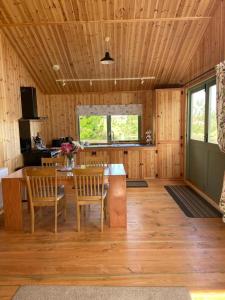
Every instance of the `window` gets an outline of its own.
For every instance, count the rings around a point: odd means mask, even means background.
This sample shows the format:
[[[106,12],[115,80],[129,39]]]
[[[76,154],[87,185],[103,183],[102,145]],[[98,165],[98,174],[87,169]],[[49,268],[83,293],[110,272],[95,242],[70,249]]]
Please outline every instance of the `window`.
[[[217,143],[217,128],[216,109],[216,85],[213,85],[209,87],[209,107],[208,126],[208,141],[211,143]]]
[[[90,143],[107,143],[107,117],[105,116],[96,115],[93,115],[89,116],[79,116],[79,123],[80,141],[85,142],[83,141],[87,141]]]
[[[205,88],[200,90],[192,93],[191,98],[191,129],[190,127],[191,134],[191,139],[200,141],[204,141],[205,132],[204,134],[205,126]]]
[[[216,86],[215,81],[210,81],[205,84],[201,86],[190,91],[190,139],[203,142],[212,143],[217,144],[217,131],[216,108]]]
[[[111,139],[114,141],[138,141],[139,139],[139,119],[137,115],[112,115],[111,118]]]
[[[140,141],[140,129],[141,117],[138,115],[93,115],[86,116],[81,114],[79,117],[79,136],[81,142],[88,142],[93,144],[96,143],[118,142],[133,141]]]

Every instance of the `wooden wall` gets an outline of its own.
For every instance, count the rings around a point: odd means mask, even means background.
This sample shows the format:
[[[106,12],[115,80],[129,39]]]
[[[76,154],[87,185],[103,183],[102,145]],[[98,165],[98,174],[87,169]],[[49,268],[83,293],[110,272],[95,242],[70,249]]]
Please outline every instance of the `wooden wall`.
[[[205,33],[189,65],[187,72],[184,72],[185,76],[182,82],[188,82],[196,78],[196,83],[200,80],[208,77],[215,74],[215,70],[213,69],[215,65],[224,60],[225,60],[225,0],[220,0],[218,7],[215,12],[213,17],[209,24]],[[193,80],[192,84],[195,82]]]
[[[9,168],[9,171],[13,171],[17,167],[22,166],[22,158],[20,150],[18,119],[22,117],[21,109],[20,86],[36,86],[34,82],[4,35],[0,33],[0,167],[5,166]],[[41,93],[37,88],[37,97],[39,100],[39,106],[43,106],[41,104],[43,99]]]
[[[101,93],[65,95],[45,95],[45,99],[44,104],[42,108],[42,113],[48,116],[48,121],[46,124],[48,127],[46,139],[47,144],[51,142],[52,138],[57,138],[62,136],[66,136],[70,135],[74,138],[77,138],[76,133],[76,120],[75,115],[76,105],[105,104],[143,104],[144,112],[142,128],[143,134],[147,128],[154,129],[154,107],[152,99],[152,91],[139,91],[137,92],[123,92]]]

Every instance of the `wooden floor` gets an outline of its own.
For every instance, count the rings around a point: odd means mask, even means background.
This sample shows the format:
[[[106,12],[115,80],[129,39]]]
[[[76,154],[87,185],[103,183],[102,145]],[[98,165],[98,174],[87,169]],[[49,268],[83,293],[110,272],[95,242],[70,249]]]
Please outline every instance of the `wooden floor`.
[[[19,286],[29,284],[63,284],[86,285],[141,286],[185,286],[192,290],[212,290],[225,288],[225,226],[220,219],[197,219],[187,218],[172,199],[163,187],[165,183],[177,184],[177,182],[154,180],[149,182],[149,188],[128,188],[128,230],[116,229],[109,229],[106,225],[103,234],[99,230],[99,223],[98,210],[94,208],[87,212],[79,234],[75,230],[75,211],[74,204],[70,199],[68,207],[68,218],[66,223],[59,221],[59,234],[51,233],[53,229],[53,218],[48,222],[46,217],[53,214],[48,211],[42,212],[42,216],[38,216],[36,231],[32,236],[29,232],[29,225],[26,207],[24,211],[27,219],[25,233],[5,233],[3,227],[3,216],[0,217],[0,299],[10,299]]]

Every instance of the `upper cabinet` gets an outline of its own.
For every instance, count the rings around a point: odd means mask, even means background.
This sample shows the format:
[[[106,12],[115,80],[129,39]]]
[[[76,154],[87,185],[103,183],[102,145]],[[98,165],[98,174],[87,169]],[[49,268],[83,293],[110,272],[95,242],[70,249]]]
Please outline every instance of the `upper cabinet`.
[[[158,174],[159,178],[183,178],[183,150],[184,128],[184,93],[182,89],[161,89],[155,91],[156,107],[157,122],[156,123],[156,138],[158,153],[157,165],[158,167]]]

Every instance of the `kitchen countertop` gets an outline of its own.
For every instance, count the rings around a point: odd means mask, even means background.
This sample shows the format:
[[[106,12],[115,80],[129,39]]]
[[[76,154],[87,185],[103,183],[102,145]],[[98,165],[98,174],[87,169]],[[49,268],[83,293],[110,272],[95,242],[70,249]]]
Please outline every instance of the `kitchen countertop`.
[[[99,144],[84,146],[84,149],[102,148],[130,148],[134,147],[136,148],[141,147],[148,148],[155,147],[155,145],[150,145],[138,143],[117,143],[113,144]]]

